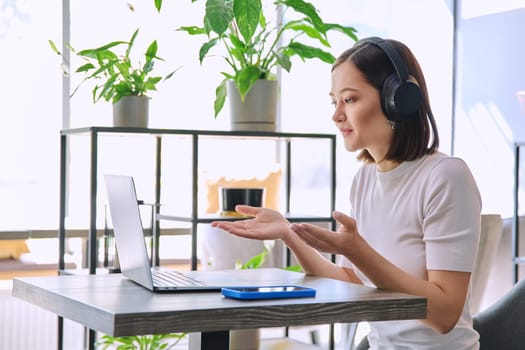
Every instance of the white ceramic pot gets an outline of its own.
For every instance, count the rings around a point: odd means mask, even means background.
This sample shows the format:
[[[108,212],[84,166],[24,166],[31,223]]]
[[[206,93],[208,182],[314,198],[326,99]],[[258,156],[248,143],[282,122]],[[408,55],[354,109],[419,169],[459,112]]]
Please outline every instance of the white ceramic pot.
[[[146,128],[148,127],[149,111],[149,97],[145,96],[124,96],[113,105],[113,127],[129,127]]]
[[[220,229],[206,225],[199,225],[198,237],[199,237],[201,252],[200,260],[203,269],[208,270],[234,269],[237,262],[243,263],[254,256],[262,252],[264,248],[264,241],[254,240],[241,237],[235,236]],[[269,257],[268,265],[272,265],[273,254]]]
[[[228,81],[227,88],[227,92],[230,105],[231,121],[231,129],[235,131],[278,131],[277,114],[278,90],[278,82],[275,80],[266,80],[260,79],[254,85],[245,97],[244,101],[241,100],[239,92],[233,81]]]
[[[244,329],[240,330],[230,330],[230,350],[258,350],[260,345],[260,329]]]

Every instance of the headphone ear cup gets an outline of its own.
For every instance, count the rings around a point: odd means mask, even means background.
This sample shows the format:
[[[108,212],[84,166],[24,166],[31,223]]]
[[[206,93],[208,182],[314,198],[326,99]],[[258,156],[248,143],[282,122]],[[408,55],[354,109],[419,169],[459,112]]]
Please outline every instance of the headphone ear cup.
[[[411,81],[401,81],[397,75],[398,74],[390,74],[385,80],[381,90],[382,106],[385,114],[389,120],[398,121],[414,115],[418,110],[421,100],[421,92],[418,85]]]
[[[381,98],[383,111],[389,120],[398,120],[397,115],[395,101],[395,97],[396,91],[400,84],[399,79],[396,74],[389,74],[384,81],[381,90]]]

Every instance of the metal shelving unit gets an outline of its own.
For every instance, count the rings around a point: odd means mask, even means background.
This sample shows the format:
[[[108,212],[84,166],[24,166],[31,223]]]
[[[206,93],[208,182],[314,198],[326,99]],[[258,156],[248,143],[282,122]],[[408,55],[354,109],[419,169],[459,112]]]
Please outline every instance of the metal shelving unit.
[[[191,269],[197,269],[197,225],[224,218],[199,215],[198,181],[199,171],[199,154],[201,141],[212,139],[217,142],[224,140],[271,140],[284,146],[284,158],[281,163],[284,175],[285,212],[290,221],[328,222],[334,230],[336,225],[330,214],[335,208],[336,158],[336,136],[331,134],[245,131],[227,131],[168,129],[130,128],[98,127],[89,127],[70,129],[65,129],[60,132],[60,196],[59,241],[59,272],[64,273],[65,264],[64,259],[67,238],[66,215],[68,211],[68,174],[69,144],[71,138],[83,135],[89,139],[89,209],[89,220],[87,242],[87,269],[89,274],[97,274],[98,257],[97,234],[97,205],[99,166],[99,144],[102,138],[110,136],[141,136],[154,138],[155,146],[155,175],[154,192],[155,200],[152,204],[153,216],[152,230],[154,251],[152,253],[155,265],[159,265],[160,220],[179,221],[189,223],[191,227]],[[328,141],[329,153],[329,191],[330,211],[321,216],[295,216],[290,214],[290,206],[292,183],[292,150],[294,141],[307,139]],[[163,144],[163,139],[168,136],[186,138],[191,144],[191,177],[191,213],[184,215],[160,213]],[[61,348],[62,321],[59,317],[59,348]],[[90,330],[88,344],[94,344],[95,332]]]
[[[335,209],[335,183],[336,179],[335,170],[336,165],[335,150],[335,134],[320,134],[242,131],[221,131],[170,129],[117,128],[109,127],[85,127],[87,128],[67,129],[61,131],[60,189],[59,254],[59,268],[63,269],[64,261],[66,230],[66,209],[68,197],[67,184],[68,139],[77,135],[83,135],[89,137],[90,148],[89,155],[89,198],[88,258],[87,265],[90,274],[94,274],[98,263],[97,248],[96,244],[97,234],[98,153],[99,141],[101,137],[112,135],[148,135],[155,138],[156,147],[155,154],[155,203],[152,203],[154,210],[153,236],[156,242],[155,246],[158,250],[159,228],[159,221],[164,219],[191,223],[192,240],[191,263],[192,269],[197,269],[197,224],[226,218],[199,215],[198,210],[199,145],[201,140],[212,138],[218,142],[225,139],[239,139],[272,140],[284,143],[286,151],[283,163],[285,194],[285,211],[291,221],[329,222],[335,225],[330,213]],[[291,163],[293,142],[299,139],[324,139],[329,141],[330,165],[330,211],[323,216],[295,216],[290,214],[291,180],[292,167]],[[160,214],[161,192],[163,137],[173,135],[190,138],[192,145],[192,186],[191,213],[188,215]],[[157,251],[155,264],[159,264]]]
[[[520,148],[525,146],[525,142],[515,142],[514,145],[514,194],[513,214],[512,237],[512,248],[513,276],[513,282],[517,283],[519,279],[519,265],[525,265],[525,256],[520,255],[519,242],[520,229],[519,220],[519,187],[520,165]]]

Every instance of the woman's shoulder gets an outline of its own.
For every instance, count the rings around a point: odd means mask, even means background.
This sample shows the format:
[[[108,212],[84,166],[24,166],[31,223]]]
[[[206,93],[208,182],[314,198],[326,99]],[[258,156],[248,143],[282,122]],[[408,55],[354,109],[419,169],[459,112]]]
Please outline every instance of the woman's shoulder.
[[[402,164],[398,172],[403,173],[407,172],[417,174],[429,176],[434,175],[442,175],[446,177],[464,174],[468,176],[472,176],[469,168],[466,162],[462,159],[458,157],[448,155],[442,152],[437,151],[419,159]],[[365,179],[376,176],[376,165],[373,163],[363,163],[358,169],[355,175],[356,179]]]
[[[441,152],[435,152],[432,154],[427,156],[422,164],[427,167],[429,171],[435,174],[451,175],[466,174],[471,175],[470,170],[466,162],[462,159],[458,157],[452,156],[447,155]]]
[[[471,193],[476,193],[479,197],[479,192],[476,181],[467,164],[464,160],[458,157],[450,156],[440,153],[429,156],[427,171],[425,175],[425,184],[436,191],[443,191],[446,189],[457,194],[470,192]]]

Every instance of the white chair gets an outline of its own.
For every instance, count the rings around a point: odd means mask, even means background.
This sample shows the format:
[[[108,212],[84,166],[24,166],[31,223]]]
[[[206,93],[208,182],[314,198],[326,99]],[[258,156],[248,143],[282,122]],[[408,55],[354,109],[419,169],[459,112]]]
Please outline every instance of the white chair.
[[[471,301],[470,306],[472,315],[479,312],[483,297],[487,284],[492,266],[499,246],[503,231],[503,220],[500,214],[483,214],[481,217],[481,225],[479,245],[471,280]]]

